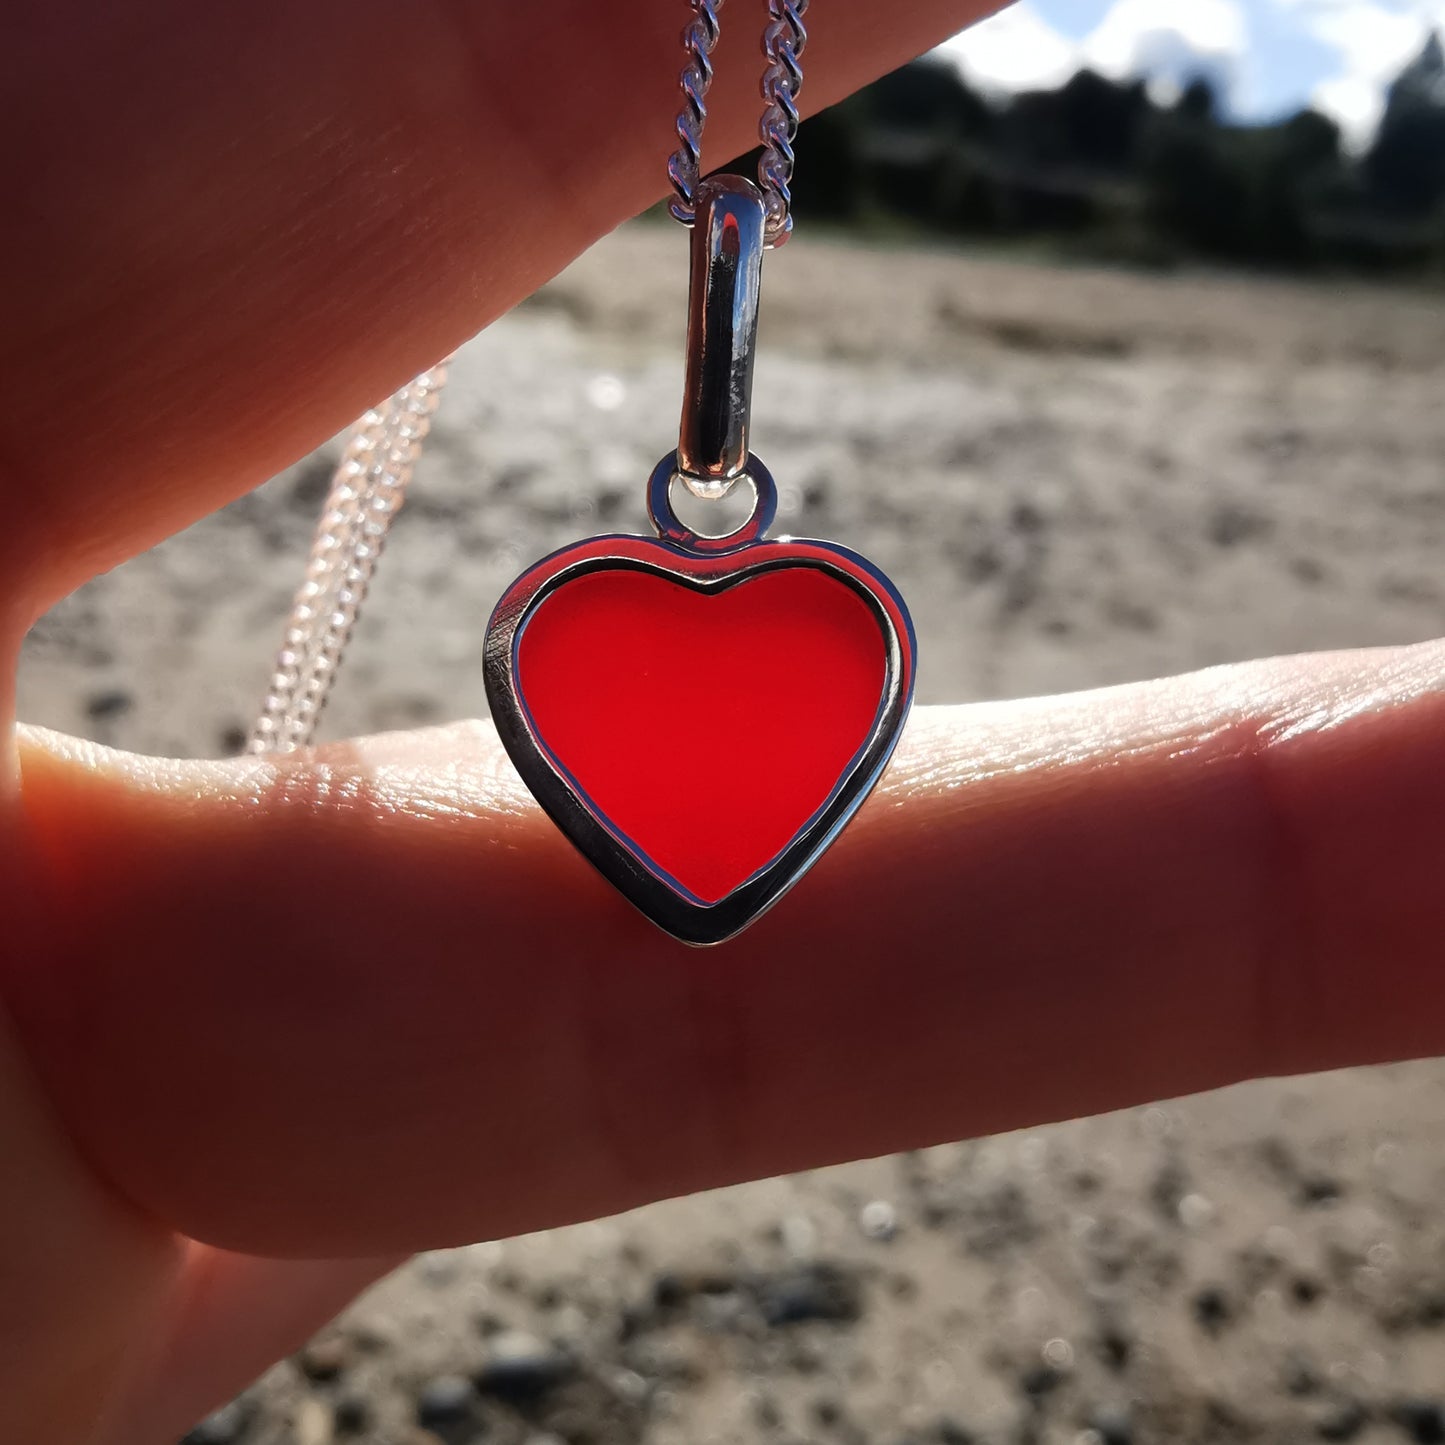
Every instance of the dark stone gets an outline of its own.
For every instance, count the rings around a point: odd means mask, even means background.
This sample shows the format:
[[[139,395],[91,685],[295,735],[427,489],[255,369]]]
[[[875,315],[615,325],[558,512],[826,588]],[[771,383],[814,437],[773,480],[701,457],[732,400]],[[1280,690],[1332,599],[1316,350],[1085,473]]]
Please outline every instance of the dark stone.
[[[652,1312],[644,1308],[636,1306],[625,1306],[618,1314],[616,1335],[619,1344],[626,1344],[640,1335],[653,1320]]]
[[[1307,1308],[1317,1303],[1323,1293],[1323,1288],[1319,1281],[1309,1276],[1299,1276],[1292,1281],[1290,1287],[1291,1296],[1295,1303],[1302,1308]]]
[[[1103,1363],[1112,1371],[1116,1373],[1122,1372],[1127,1366],[1130,1360],[1132,1351],[1132,1342],[1127,1334],[1119,1327],[1107,1326],[1100,1331],[1097,1341],[1098,1353]]]
[[[653,1283],[653,1303],[657,1308],[665,1310],[678,1308],[686,1301],[688,1291],[681,1277],[673,1272],[662,1272],[657,1275]]]
[[[291,505],[308,514],[315,513],[329,493],[335,465],[329,456],[316,455],[298,466],[292,483],[289,501]]]
[[[1342,1196],[1343,1188],[1339,1181],[1329,1176],[1320,1174],[1309,1174],[1300,1179],[1298,1189],[1299,1197],[1302,1204],[1316,1207],[1332,1204]]]
[[[1209,1286],[1199,1291],[1193,1299],[1193,1311],[1197,1322],[1207,1333],[1216,1334],[1232,1320],[1233,1310],[1227,1295],[1219,1287]]]
[[[1208,536],[1217,547],[1228,548],[1266,534],[1272,529],[1269,519],[1244,507],[1231,504],[1222,504],[1215,509],[1208,522]]]
[[[1038,1402],[1050,1394],[1061,1384],[1064,1377],[1060,1371],[1049,1365],[1042,1364],[1031,1367],[1019,1379],[1020,1390],[1034,1402]]]
[[[862,1316],[862,1303],[859,1288],[854,1277],[836,1265],[819,1263],[762,1277],[756,1284],[759,1309],[764,1319],[770,1326],[779,1327],[808,1322],[853,1323]]]
[[[372,1421],[372,1412],[369,1404],[365,1398],[354,1395],[344,1395],[335,1402],[333,1417],[336,1431],[340,1434],[361,1434],[369,1428]]]
[[[1360,1402],[1353,1400],[1342,1400],[1331,1405],[1317,1418],[1315,1429],[1318,1436],[1325,1441],[1342,1442],[1353,1440],[1362,1431],[1368,1422],[1368,1413]]]
[[[87,699],[86,709],[88,717],[93,721],[102,721],[117,717],[129,711],[134,703],[133,696],[126,690],[117,688],[104,690],[93,694]]]
[[[419,1423],[426,1428],[446,1427],[471,1418],[474,1410],[474,1394],[471,1382],[460,1376],[440,1376],[426,1383],[418,1395],[416,1405],[416,1416]]]
[[[1046,519],[1041,510],[1031,502],[1021,501],[1016,503],[1011,510],[1009,519],[1011,528],[1015,531],[1027,535],[1036,534],[1044,529]]]
[[[480,1394],[517,1405],[536,1402],[577,1374],[577,1364],[571,1356],[536,1342],[522,1341],[507,1342],[503,1339],[504,1346],[472,1377],[475,1388]]]
[[[737,1288],[738,1282],[734,1275],[725,1271],[699,1270],[685,1273],[670,1271],[659,1272],[653,1280],[653,1304],[659,1310],[668,1311],[680,1308],[696,1295],[720,1295],[730,1293]]]
[[[1424,1399],[1408,1399],[1399,1402],[1392,1411],[1393,1419],[1416,1445],[1445,1445],[1445,1409],[1436,1401]]]
[[[937,1422],[934,1433],[939,1445],[974,1445],[975,1439],[974,1435],[956,1420],[945,1418]]]
[[[248,737],[246,730],[238,724],[230,724],[222,729],[219,736],[219,746],[223,756],[228,757],[238,755],[244,750]]]
[[[251,1410],[244,1401],[236,1400],[227,1404],[196,1425],[184,1438],[180,1445],[234,1445],[244,1439],[251,1420]]]

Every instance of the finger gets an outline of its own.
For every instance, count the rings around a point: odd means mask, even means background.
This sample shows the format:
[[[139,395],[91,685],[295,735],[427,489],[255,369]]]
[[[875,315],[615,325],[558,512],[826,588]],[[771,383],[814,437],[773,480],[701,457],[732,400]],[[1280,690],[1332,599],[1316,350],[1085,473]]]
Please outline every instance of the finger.
[[[91,1440],[111,1398],[138,1364],[133,1357],[140,1331],[162,1313],[182,1263],[175,1237],[117,1199],[73,1153],[42,1091],[22,1064],[9,1022],[0,1009],[0,1190],[0,1229],[6,1242],[0,1281],[0,1441],[45,1442]]]
[[[400,1259],[313,1261],[267,1260],[191,1245],[178,1301],[169,1316],[167,1328],[154,1340],[149,1367],[139,1373],[125,1396],[115,1404],[110,1439],[117,1445],[151,1445],[157,1441],[180,1438],[187,1428],[259,1375],[276,1360],[296,1350],[362,1290],[399,1263]]]
[[[525,296],[596,238],[661,195],[678,98],[680,0],[558,0],[541,23],[531,6],[413,0],[400,10],[388,0],[251,0],[203,5],[143,0],[105,9],[60,0],[13,15],[0,58],[0,83],[22,128],[0,162],[9,208],[0,236],[0,264],[11,282],[0,340],[0,381],[9,395],[39,396],[43,410],[13,408],[0,436],[0,487],[7,505],[0,569],[31,614],[84,579],[262,481]],[[831,0],[807,49],[806,108],[827,104],[976,18],[990,0],[914,0],[881,8],[870,0]],[[713,166],[755,143],[761,9],[728,19],[709,120],[707,159]]]
[[[781,905],[733,944],[698,953],[668,941],[608,889],[521,794],[489,731],[478,726],[372,740],[289,761],[165,764],[34,733],[21,753],[38,926],[27,958],[11,960],[3,983],[36,1066],[85,1156],[135,1203],[195,1237],[262,1253],[366,1253],[514,1233],[723,1183],[1198,1090],[1242,1077],[1432,1052],[1445,1045],[1440,938],[1445,935],[1441,645],[1255,664],[1069,698],[920,712],[884,787],[828,856]]]

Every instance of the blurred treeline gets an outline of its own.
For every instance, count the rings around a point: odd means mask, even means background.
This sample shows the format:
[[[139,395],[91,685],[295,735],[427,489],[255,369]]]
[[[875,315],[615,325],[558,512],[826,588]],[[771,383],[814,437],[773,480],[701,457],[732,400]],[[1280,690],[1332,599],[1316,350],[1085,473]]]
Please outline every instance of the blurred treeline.
[[[1028,240],[1089,257],[1156,265],[1194,258],[1278,269],[1332,269],[1445,275],[1445,56],[1434,36],[1391,87],[1382,124],[1365,154],[1348,154],[1334,121],[1310,109],[1273,124],[1244,126],[1223,120],[1209,81],[1197,78],[1170,104],[1155,103],[1143,82],[1117,83],[1084,69],[1060,88],[993,101],[971,89],[952,66],[932,60],[916,61],[802,125],[794,193],[799,219],[1011,241]]]

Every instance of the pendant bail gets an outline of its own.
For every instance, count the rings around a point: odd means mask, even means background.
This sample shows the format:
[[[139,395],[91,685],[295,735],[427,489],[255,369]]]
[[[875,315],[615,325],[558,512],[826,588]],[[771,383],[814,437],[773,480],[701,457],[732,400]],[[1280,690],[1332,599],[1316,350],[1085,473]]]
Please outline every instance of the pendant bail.
[[[748,469],[748,436],[760,293],[761,268],[766,242],[766,205],[759,188],[740,176],[724,174],[707,177],[696,188],[696,219],[691,234],[691,258],[684,399],[676,459],[677,473],[696,496],[722,498]]]

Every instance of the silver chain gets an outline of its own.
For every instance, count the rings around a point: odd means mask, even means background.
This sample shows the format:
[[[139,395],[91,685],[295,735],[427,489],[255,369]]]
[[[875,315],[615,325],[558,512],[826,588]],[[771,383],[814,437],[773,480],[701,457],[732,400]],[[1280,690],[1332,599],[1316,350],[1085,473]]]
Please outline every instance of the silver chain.
[[[334,474],[309,555],[306,575],[288,618],[267,694],[245,749],[252,754],[283,753],[310,746],[344,650],[353,631],[392,522],[401,505],[446,379],[445,361],[415,378],[361,419]]]
[[[800,120],[796,102],[802,83],[801,59],[808,36],[802,20],[810,0],[768,0],[769,20],[762,37],[765,67],[760,88],[765,107],[758,128],[763,150],[758,163],[758,178],[767,210],[766,235],[770,246],[782,245],[792,230],[791,183],[795,159],[793,145]],[[684,100],[675,124],[679,145],[668,161],[668,176],[675,193],[669,208],[674,217],[688,226],[694,223],[703,131],[707,119],[706,96],[714,75],[710,56],[719,38],[721,0],[689,0],[693,14],[681,37],[686,57],[679,81]]]

